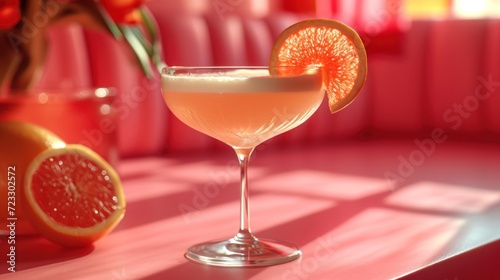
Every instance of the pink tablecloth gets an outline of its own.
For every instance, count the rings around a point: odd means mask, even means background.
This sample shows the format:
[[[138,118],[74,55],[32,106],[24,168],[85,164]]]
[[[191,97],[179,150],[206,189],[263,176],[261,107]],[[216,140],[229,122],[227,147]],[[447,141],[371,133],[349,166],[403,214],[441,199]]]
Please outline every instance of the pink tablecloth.
[[[491,143],[482,145],[449,141],[436,146],[432,154],[419,159],[416,144],[411,140],[393,141],[342,142],[335,146],[300,149],[278,149],[264,146],[257,150],[252,159],[250,174],[251,224],[256,236],[285,239],[296,243],[304,250],[300,260],[277,266],[258,268],[220,268],[191,263],[182,256],[186,248],[193,243],[232,236],[238,228],[238,171],[236,159],[230,150],[217,155],[179,156],[125,160],[119,166],[127,196],[128,204],[125,218],[116,230],[89,248],[74,250],[60,248],[39,237],[16,237],[16,273],[10,273],[5,266],[7,253],[4,240],[1,249],[2,267],[0,279],[288,279],[386,279],[406,276],[411,279],[496,279],[500,272],[495,264],[500,252],[500,189],[500,145]],[[396,180],[390,180],[389,174],[401,176]]]

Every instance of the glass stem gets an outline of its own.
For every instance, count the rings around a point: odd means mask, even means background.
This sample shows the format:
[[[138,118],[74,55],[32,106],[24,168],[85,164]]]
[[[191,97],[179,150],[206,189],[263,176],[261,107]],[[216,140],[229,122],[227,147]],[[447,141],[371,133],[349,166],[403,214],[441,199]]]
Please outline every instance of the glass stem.
[[[240,166],[241,181],[240,196],[240,228],[238,234],[234,238],[239,241],[246,243],[252,243],[257,240],[251,232],[250,225],[249,199],[247,170],[251,154],[255,148],[234,148],[238,158]]]

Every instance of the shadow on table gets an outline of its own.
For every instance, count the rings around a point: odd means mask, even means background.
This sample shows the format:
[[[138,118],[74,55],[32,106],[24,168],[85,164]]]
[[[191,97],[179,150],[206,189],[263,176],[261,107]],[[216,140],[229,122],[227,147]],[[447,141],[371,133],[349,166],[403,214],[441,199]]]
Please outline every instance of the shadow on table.
[[[206,279],[229,280],[239,280],[250,279],[254,275],[267,268],[233,268],[209,266],[190,262],[186,262],[171,269],[162,271],[141,279],[145,280],[168,279]],[[196,274],[196,278],[192,277]]]
[[[66,248],[56,245],[41,237],[37,236],[17,236],[15,246],[15,270],[19,271],[28,269],[66,261],[83,257],[93,252],[95,246],[90,246],[79,248]],[[9,273],[11,272],[7,269],[10,265],[8,262],[2,262],[2,269],[0,269],[0,274]],[[2,240],[1,242],[6,248],[10,248],[8,244]]]

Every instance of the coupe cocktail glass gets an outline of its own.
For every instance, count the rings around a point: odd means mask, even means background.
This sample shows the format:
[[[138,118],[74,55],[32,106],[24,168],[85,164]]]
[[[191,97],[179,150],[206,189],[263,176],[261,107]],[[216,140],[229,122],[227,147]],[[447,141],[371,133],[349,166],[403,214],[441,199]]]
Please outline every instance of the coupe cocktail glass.
[[[162,87],[163,97],[168,107],[175,116],[190,127],[225,143],[232,147],[236,153],[241,167],[240,222],[239,230],[234,237],[228,239],[197,244],[189,248],[186,253],[187,258],[194,261],[211,265],[236,267],[245,266],[263,266],[284,263],[298,258],[301,254],[300,249],[294,244],[282,241],[257,238],[251,232],[249,220],[249,202],[247,169],[251,153],[257,145],[277,135],[297,127],[305,121],[317,110],[325,96],[321,68],[315,67],[302,68],[281,66],[276,68],[260,67],[165,67],[162,73]]]

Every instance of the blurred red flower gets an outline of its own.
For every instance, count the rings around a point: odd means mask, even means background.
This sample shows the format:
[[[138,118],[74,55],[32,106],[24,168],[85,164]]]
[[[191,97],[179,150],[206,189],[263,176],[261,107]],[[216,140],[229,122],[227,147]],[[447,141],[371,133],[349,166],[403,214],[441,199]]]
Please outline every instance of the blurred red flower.
[[[0,0],[0,29],[9,29],[16,25],[19,21],[21,19],[20,6],[19,0]]]
[[[145,0],[100,0],[99,2],[104,8],[113,20],[113,21],[117,23],[128,24],[135,24],[140,22],[141,18],[139,14],[139,8],[144,4]]]

